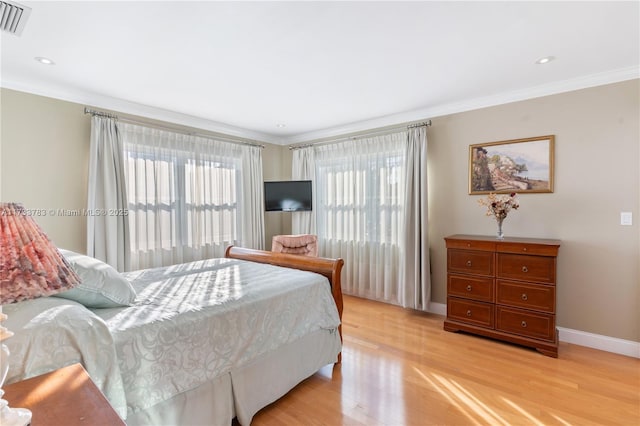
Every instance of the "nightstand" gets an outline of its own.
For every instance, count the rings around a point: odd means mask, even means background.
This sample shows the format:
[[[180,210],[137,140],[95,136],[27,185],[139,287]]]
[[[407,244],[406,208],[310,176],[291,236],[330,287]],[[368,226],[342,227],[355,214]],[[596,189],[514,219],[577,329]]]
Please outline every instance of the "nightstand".
[[[109,426],[126,425],[113,409],[106,398],[92,381],[85,369],[79,364],[74,364],[55,371],[4,386],[5,398],[11,407],[27,408],[32,411],[32,426],[48,425],[83,426]]]

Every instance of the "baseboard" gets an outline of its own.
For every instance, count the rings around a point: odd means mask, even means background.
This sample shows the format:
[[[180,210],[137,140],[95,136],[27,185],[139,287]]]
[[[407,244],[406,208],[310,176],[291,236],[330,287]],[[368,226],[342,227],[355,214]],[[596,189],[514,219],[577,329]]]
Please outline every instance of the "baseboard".
[[[638,342],[611,337],[562,327],[557,327],[560,341],[614,353],[636,358],[640,358],[640,342]],[[447,306],[446,304],[430,302],[428,312],[440,315],[446,316]]]
[[[640,358],[640,342],[631,341],[587,332],[560,327],[557,327],[559,331],[559,340],[565,342],[579,345],[632,357]]]
[[[446,316],[447,312],[447,306],[446,304],[431,302],[429,304],[428,312],[431,313]]]

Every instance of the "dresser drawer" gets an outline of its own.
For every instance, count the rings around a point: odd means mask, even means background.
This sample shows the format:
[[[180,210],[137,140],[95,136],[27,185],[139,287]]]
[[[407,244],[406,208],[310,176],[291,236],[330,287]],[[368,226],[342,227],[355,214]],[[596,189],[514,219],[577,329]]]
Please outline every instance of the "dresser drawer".
[[[474,250],[489,251],[493,252],[496,248],[496,243],[495,241],[464,239],[461,240],[452,238],[452,239],[446,238],[446,247],[449,249],[459,249]]]
[[[497,252],[506,253],[535,255],[548,256],[557,256],[559,245],[553,245],[533,244],[509,242],[500,242],[497,247]]]
[[[496,309],[496,329],[500,331],[511,333],[532,338],[550,341],[555,341],[555,316],[550,314],[539,313],[497,306]]]
[[[451,295],[476,300],[490,302],[494,302],[494,279],[490,277],[480,277],[450,274],[448,277],[448,294]]]
[[[531,284],[497,280],[496,285],[496,304],[506,305],[551,313],[555,312],[555,286],[540,284]]]
[[[489,276],[493,276],[494,252],[477,251],[453,249],[448,249],[448,270],[451,272],[459,272],[463,273],[484,275]]]
[[[447,302],[447,317],[450,319],[471,324],[479,325],[490,328],[494,328],[494,305],[486,303],[472,301],[450,297]]]
[[[497,255],[496,277],[501,278],[506,278],[547,283],[554,283],[556,274],[555,270],[556,258],[552,257],[523,255],[499,253]]]

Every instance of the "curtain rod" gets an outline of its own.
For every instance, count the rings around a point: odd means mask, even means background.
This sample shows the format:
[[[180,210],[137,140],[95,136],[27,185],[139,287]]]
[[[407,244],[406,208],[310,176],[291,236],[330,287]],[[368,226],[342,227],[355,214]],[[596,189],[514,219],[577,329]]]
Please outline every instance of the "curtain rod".
[[[349,136],[346,135],[322,140],[322,139],[313,142],[294,145],[290,145],[288,149],[293,150],[310,147],[311,146],[318,146],[335,143],[348,140],[357,140],[368,136],[389,134],[404,129],[409,129],[421,127],[429,127],[433,124],[430,119],[423,122],[414,123],[406,125],[404,124],[391,127],[381,128],[361,133],[352,134]]]
[[[170,131],[187,135],[200,137],[208,139],[224,141],[230,143],[259,147],[264,149],[265,145],[252,141],[239,138],[237,139],[229,136],[217,135],[211,135],[179,129],[147,122],[142,120],[137,120],[124,117],[121,118],[114,114],[95,110],[85,107],[84,110],[84,114],[90,114],[93,116],[97,116],[106,118],[110,118],[128,123],[148,126],[156,129]]]
[[[108,118],[119,119],[116,115],[104,112],[93,110],[86,107],[84,109],[84,114],[89,114],[101,117]]]

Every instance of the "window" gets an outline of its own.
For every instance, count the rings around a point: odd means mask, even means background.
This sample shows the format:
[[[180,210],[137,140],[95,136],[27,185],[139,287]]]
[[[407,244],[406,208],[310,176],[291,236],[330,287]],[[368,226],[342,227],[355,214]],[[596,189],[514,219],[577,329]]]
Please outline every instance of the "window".
[[[383,136],[317,147],[314,151],[317,205],[316,214],[316,227],[322,256],[345,259],[342,286],[344,293],[399,304],[399,269],[405,209],[405,189],[406,133],[397,133]]]
[[[422,124],[403,131],[380,132],[375,136],[298,148],[293,152],[293,178],[313,178],[315,187],[314,210],[312,217],[300,216],[292,225],[295,233],[314,233],[318,235],[320,256],[344,259],[341,287],[344,293],[420,309],[427,309],[430,297],[430,288],[427,223],[426,127]]]
[[[124,128],[125,173],[129,211],[131,258],[132,269],[137,269],[172,264],[212,257],[222,257],[226,246],[239,243],[243,237],[239,213],[242,196],[242,148],[229,143],[219,143],[201,138],[126,124]]]
[[[184,166],[185,180],[185,209],[187,216],[185,221],[187,228],[187,245],[194,247],[204,244],[221,244],[227,242],[235,242],[239,240],[238,229],[238,180],[239,171],[237,162],[202,161],[198,164],[190,158]]]
[[[318,161],[318,217],[318,227],[324,238],[337,241],[364,241],[380,243],[398,243],[398,227],[401,222],[399,218],[403,208],[403,177],[404,157],[401,152],[393,151],[382,154],[361,155],[355,162],[352,158],[325,159]]]

